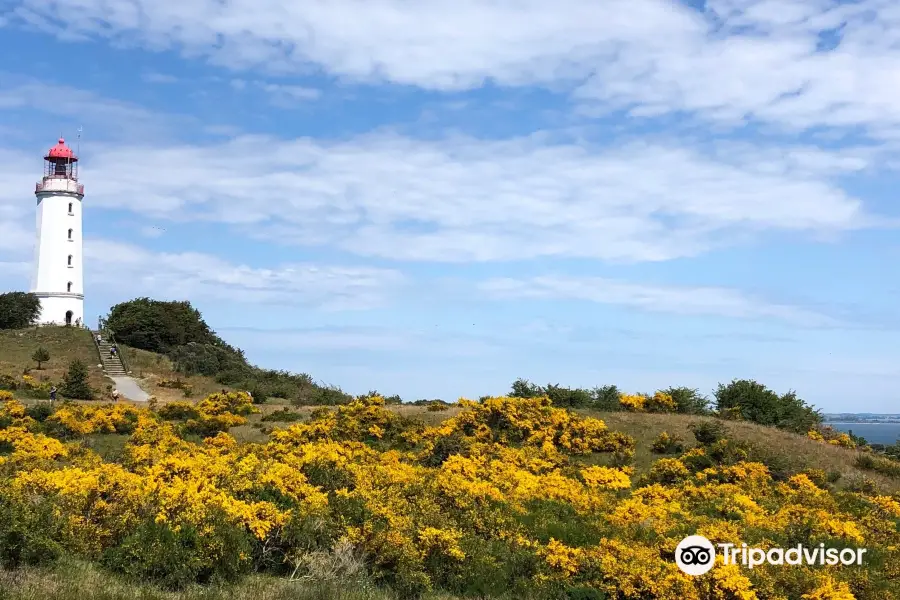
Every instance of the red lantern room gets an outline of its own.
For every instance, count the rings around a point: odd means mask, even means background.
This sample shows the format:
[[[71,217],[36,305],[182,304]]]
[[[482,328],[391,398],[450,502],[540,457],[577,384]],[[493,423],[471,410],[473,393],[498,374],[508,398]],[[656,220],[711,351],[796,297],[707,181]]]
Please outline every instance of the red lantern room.
[[[44,174],[45,177],[61,179],[63,178],[77,181],[77,165],[78,159],[74,152],[66,144],[64,139],[60,138],[57,144],[50,149],[44,159],[46,163]]]

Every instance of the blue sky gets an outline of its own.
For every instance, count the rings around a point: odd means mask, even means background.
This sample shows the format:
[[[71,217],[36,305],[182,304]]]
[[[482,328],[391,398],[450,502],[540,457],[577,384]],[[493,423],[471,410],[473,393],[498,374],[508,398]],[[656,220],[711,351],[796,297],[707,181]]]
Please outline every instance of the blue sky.
[[[136,296],[190,300],[218,332],[260,365],[305,372],[355,394],[374,389],[411,399],[502,394],[516,377],[588,387],[613,383],[630,392],[684,384],[710,393],[718,381],[754,377],[780,392],[792,389],[823,410],[897,412],[900,371],[898,152],[900,148],[900,14],[888,0],[710,0],[706,2],[557,0],[351,1],[0,0],[0,289],[27,289],[34,241],[33,186],[41,171],[41,156],[61,132],[71,141],[80,125],[85,227],[86,311],[93,316]]]

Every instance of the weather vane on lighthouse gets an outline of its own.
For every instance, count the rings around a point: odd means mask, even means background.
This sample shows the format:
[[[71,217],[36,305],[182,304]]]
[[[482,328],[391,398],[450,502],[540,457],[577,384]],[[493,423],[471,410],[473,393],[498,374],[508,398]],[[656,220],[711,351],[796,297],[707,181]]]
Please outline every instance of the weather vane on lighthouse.
[[[66,144],[61,136],[57,144],[51,148],[44,157],[45,164],[43,178],[36,184],[35,193],[37,200],[37,239],[32,291],[41,301],[41,314],[37,322],[43,324],[81,325],[84,319],[83,303],[82,234],[82,204],[84,193],[84,186],[78,182],[78,156]],[[79,143],[82,130],[79,126],[78,135]]]

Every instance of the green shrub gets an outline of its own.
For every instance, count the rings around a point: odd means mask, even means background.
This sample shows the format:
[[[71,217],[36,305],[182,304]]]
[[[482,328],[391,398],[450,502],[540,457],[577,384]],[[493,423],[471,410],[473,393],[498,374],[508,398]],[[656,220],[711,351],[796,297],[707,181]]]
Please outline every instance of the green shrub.
[[[138,581],[148,581],[167,589],[179,590],[193,583],[228,582],[235,581],[249,570],[251,546],[248,534],[220,518],[202,537],[193,526],[182,525],[177,531],[167,524],[149,520],[141,525],[117,545],[106,549],[100,561],[106,568]]]
[[[171,402],[158,408],[157,414],[164,419],[169,420],[181,420],[196,419],[200,417],[195,405],[182,402]]]
[[[33,361],[37,362],[37,369],[41,370],[44,362],[50,361],[50,355],[46,348],[42,347],[38,347],[34,352],[31,357]]]
[[[555,384],[549,384],[545,386],[539,386],[521,378],[513,382],[509,396],[523,398],[548,397],[555,407],[578,408],[590,408],[609,411],[620,410],[619,399],[619,389],[615,386],[605,386],[588,390],[581,388],[570,388]]]
[[[680,436],[669,434],[668,432],[662,431],[651,446],[651,452],[659,454],[681,454],[684,450],[683,440]]]
[[[160,353],[168,353],[176,348],[190,343],[213,344],[221,342],[204,321],[200,313],[188,302],[170,302],[153,300],[148,298],[139,298],[112,306],[105,325],[115,333],[118,342],[139,349]]]
[[[55,412],[55,408],[49,403],[37,403],[26,407],[26,415],[39,422],[43,422]]]
[[[749,458],[752,448],[745,442],[740,442],[721,438],[716,442],[707,446],[705,451],[716,464],[727,465],[732,465],[746,460]],[[769,465],[769,460],[763,463]]]
[[[622,407],[619,401],[621,394],[620,390],[614,385],[606,385],[608,386],[597,387],[592,390],[592,394],[594,398],[593,408],[603,411],[621,411]]]
[[[177,372],[187,375],[197,375],[214,376],[223,371],[232,371],[239,370],[248,366],[239,350],[233,348],[223,343],[208,343],[191,342],[171,349],[168,354],[174,365]]]
[[[470,443],[469,439],[461,431],[456,431],[448,435],[437,439],[434,444],[430,455],[423,460],[424,465],[430,467],[437,467],[444,463],[447,459],[454,455],[466,455],[468,451]]]
[[[543,597],[534,590],[533,577],[540,569],[539,559],[532,554],[521,550],[511,548],[503,542],[473,538],[466,536],[460,541],[460,547],[466,556],[466,560],[461,562],[449,560],[444,557],[428,557],[424,559],[426,571],[432,576],[436,586],[464,597],[479,598],[524,597]]]
[[[59,391],[66,398],[73,399],[90,400],[94,398],[94,390],[89,386],[88,379],[88,369],[80,360],[76,359],[70,363]]]
[[[676,404],[676,412],[684,414],[707,414],[709,410],[710,401],[696,389],[685,387],[670,387],[660,391],[672,397]]]
[[[19,380],[13,376],[5,373],[0,375],[0,390],[11,391],[15,391],[19,388],[20,384]]]
[[[705,445],[710,445],[715,443],[724,438],[727,433],[725,426],[721,422],[714,420],[710,420],[689,424],[689,429],[693,434],[698,443]]]
[[[889,477],[900,478],[900,463],[895,461],[870,454],[860,454],[855,461],[855,466],[861,469],[874,471]]]
[[[804,474],[817,486],[824,489],[828,484],[828,476],[823,469],[810,468],[803,471]]]
[[[715,392],[716,408],[721,415],[736,413],[742,418],[762,425],[773,426],[799,433],[805,433],[822,423],[822,415],[798,397],[795,392],[790,391],[780,396],[765,386],[753,380],[734,380],[728,384],[720,384]]]
[[[283,408],[277,411],[274,411],[262,417],[260,421],[267,422],[288,422],[301,421],[303,417],[302,413],[290,411],[286,408]]]
[[[293,400],[294,404],[299,406],[308,405],[313,405],[330,406],[346,404],[353,400],[352,396],[345,393],[337,386],[329,386],[321,387],[317,386],[306,390]]]
[[[45,501],[25,506],[19,505],[0,495],[0,567],[7,569],[15,569],[26,565],[33,566],[53,564],[61,555],[62,549],[52,536],[55,530],[52,511]]]
[[[0,330],[9,329],[21,329],[34,325],[41,313],[40,299],[34,293],[16,292],[0,293]]]

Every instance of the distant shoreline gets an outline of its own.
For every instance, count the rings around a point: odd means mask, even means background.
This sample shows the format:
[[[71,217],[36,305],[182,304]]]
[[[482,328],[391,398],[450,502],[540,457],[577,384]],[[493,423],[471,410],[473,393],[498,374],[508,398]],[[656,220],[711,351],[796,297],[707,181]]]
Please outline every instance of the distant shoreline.
[[[850,425],[857,424],[876,425],[880,424],[889,425],[900,425],[900,420],[896,420],[894,421],[825,421],[824,424],[827,425]]]

